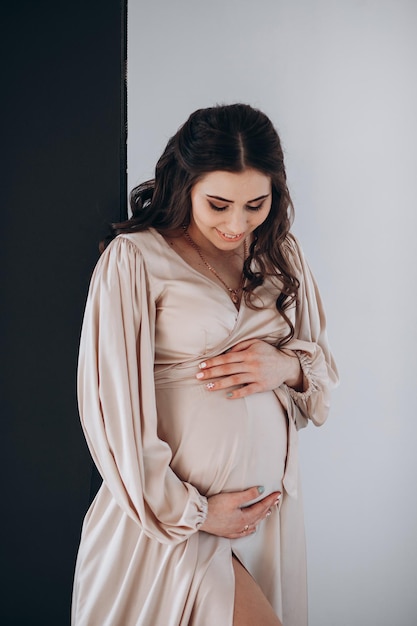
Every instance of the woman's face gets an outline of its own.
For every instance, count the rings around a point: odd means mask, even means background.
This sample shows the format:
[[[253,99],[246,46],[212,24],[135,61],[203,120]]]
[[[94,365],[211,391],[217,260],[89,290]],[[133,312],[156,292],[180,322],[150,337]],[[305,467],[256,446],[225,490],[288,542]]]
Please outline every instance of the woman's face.
[[[223,171],[216,171],[208,173],[191,188],[191,198],[192,210],[188,231],[193,240],[200,246],[210,251],[210,244],[219,250],[232,251],[239,247],[245,238],[257,228],[267,217],[271,208],[272,198],[272,190],[270,178],[257,170],[248,169],[238,173]]]

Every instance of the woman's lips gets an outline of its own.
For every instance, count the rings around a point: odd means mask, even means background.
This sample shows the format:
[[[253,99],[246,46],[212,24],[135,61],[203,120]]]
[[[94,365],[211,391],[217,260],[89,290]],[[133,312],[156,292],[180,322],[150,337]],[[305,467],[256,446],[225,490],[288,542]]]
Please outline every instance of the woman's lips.
[[[235,242],[239,241],[244,238],[245,234],[246,233],[241,233],[237,235],[233,235],[226,233],[224,233],[216,228],[216,230],[220,237],[225,241],[231,242]]]

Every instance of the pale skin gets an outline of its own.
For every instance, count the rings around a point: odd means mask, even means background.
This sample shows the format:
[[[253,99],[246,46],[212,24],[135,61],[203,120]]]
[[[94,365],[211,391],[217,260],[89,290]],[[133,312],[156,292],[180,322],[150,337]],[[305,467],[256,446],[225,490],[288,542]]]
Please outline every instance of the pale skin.
[[[267,217],[271,208],[272,196],[270,178],[261,172],[249,168],[239,173],[217,171],[206,174],[191,189],[192,210],[188,232],[208,263],[213,266],[226,284],[235,290],[240,285],[246,244],[250,244],[253,232]],[[200,364],[196,377],[200,382],[209,381],[206,393],[225,393],[228,399],[233,400],[257,393],[273,390],[284,383],[298,390],[303,390],[304,379],[298,358],[291,350],[279,350],[264,341],[254,339],[239,343],[226,353],[206,360]],[[244,491],[219,494],[208,498],[208,515],[200,530],[219,536],[234,539],[256,532],[257,525],[265,522],[272,508],[277,506],[281,494],[277,491],[266,495],[263,499],[249,506],[244,505],[259,497],[263,487],[255,486]],[[235,597],[234,626],[247,626],[257,624],[268,626],[280,626],[280,622],[259,587],[241,564],[233,557],[235,580]],[[206,266],[197,252],[184,238],[174,236],[166,239],[190,265],[210,279],[221,283]]]

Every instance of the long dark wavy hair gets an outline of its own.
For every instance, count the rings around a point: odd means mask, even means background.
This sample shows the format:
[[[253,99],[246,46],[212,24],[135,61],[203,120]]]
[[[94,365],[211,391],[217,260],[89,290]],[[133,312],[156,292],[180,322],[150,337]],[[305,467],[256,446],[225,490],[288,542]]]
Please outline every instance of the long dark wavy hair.
[[[272,202],[271,209],[265,221],[254,230],[254,238],[244,265],[244,273],[247,280],[244,292],[245,301],[255,309],[253,290],[264,282],[266,275],[274,276],[278,279],[281,289],[276,301],[276,308],[289,325],[289,333],[278,343],[281,348],[294,336],[294,327],[285,312],[297,297],[299,283],[290,261],[291,246],[289,232],[294,213],[293,206],[287,186],[282,147],[278,134],[268,117],[260,111],[246,104],[217,105],[195,111],[169,141],[156,166],[154,179],[144,182],[133,189],[130,194],[132,217],[124,222],[112,224],[110,236],[101,244],[101,251],[118,234],[142,231],[152,227],[166,234],[189,224],[191,212],[191,189],[205,174],[215,171],[241,172],[247,168],[252,168],[270,177],[272,185]]]

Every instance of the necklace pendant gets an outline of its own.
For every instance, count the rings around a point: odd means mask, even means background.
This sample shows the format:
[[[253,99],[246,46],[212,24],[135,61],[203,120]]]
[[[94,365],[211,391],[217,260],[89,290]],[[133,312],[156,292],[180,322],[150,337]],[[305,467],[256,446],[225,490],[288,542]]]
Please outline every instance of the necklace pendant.
[[[208,269],[211,273],[215,275],[216,277],[228,291],[230,295],[231,299],[234,304],[238,306],[240,302],[240,294],[243,288],[244,282],[244,274],[242,274],[240,287],[237,289],[233,289],[227,285],[227,284],[214,268],[210,265],[203,255],[199,247],[193,240],[190,236],[187,230],[187,227],[184,227],[184,236],[186,240],[193,249],[195,249],[198,255],[203,263]],[[244,243],[244,258],[245,260],[248,254],[247,242],[245,238]]]

